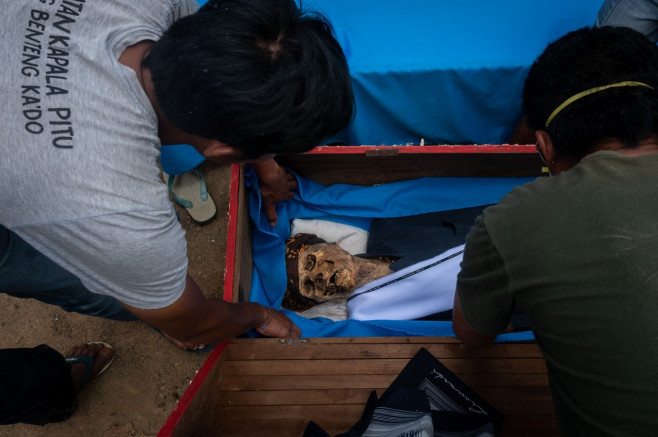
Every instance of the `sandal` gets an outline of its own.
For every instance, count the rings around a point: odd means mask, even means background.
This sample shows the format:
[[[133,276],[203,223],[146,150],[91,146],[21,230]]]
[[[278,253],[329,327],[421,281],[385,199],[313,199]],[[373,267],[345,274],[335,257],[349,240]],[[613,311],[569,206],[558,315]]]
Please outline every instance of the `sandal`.
[[[87,355],[77,355],[65,357],[65,362],[72,365],[75,364],[84,364],[85,368],[78,392],[82,391],[91,381],[105,372],[113,362],[115,357],[114,349],[110,344],[103,342],[92,342],[87,345],[95,344],[101,344],[105,348],[111,349],[113,353],[112,357],[108,363],[94,376],[93,373],[95,358]]]
[[[173,199],[175,201],[186,209],[192,218],[194,220],[200,224],[204,224],[215,218],[217,212],[216,207],[211,197],[209,196],[205,179],[199,170],[195,169],[182,174],[170,175],[164,172],[164,178],[167,183],[169,192]]]

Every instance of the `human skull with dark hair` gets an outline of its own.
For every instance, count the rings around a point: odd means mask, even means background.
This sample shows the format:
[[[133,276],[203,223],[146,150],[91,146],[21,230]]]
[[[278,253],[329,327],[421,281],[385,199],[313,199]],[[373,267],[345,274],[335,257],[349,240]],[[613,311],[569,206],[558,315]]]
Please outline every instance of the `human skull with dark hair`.
[[[303,311],[322,302],[341,300],[345,300],[352,291],[369,282],[391,273],[389,260],[361,258],[350,254],[335,243],[327,243],[313,234],[298,234],[287,241],[286,256],[286,266],[288,278],[288,285],[282,305],[287,308],[297,311]]]

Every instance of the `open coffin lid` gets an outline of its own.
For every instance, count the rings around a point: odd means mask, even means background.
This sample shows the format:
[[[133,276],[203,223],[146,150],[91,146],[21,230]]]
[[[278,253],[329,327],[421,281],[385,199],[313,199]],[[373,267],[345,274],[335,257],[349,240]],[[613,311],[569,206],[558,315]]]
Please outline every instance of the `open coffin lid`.
[[[502,435],[558,435],[542,355],[532,341],[495,344],[476,352],[470,351],[454,337],[404,337],[387,337],[305,338],[293,341],[261,338],[237,339],[229,344],[220,345],[212,352],[160,432],[159,436],[222,435],[262,435],[301,436],[307,423],[313,419],[332,435],[345,432],[358,420],[371,389],[382,393],[419,349],[423,346],[488,402],[503,413]],[[297,174],[325,185],[344,183],[367,186],[388,182],[428,177],[537,177],[542,171],[534,146],[485,146],[322,146],[306,154],[277,156],[277,161]],[[249,216],[248,192],[244,184],[244,166],[234,165],[231,174],[231,193],[224,298],[231,301],[249,300],[253,271],[253,223]]]

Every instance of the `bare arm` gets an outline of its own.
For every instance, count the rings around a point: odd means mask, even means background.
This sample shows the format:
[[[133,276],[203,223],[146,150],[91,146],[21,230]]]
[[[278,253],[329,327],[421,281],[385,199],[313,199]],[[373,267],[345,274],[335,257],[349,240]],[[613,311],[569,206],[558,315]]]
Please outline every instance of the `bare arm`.
[[[492,343],[496,336],[494,335],[488,335],[480,334],[471,327],[465,319],[461,310],[461,305],[459,297],[457,293],[455,293],[453,308],[453,318],[452,325],[454,333],[465,343],[474,347],[482,347]]]
[[[206,298],[192,278],[188,275],[184,292],[176,302],[164,308],[144,310],[123,304],[129,311],[144,321],[189,347],[199,345],[206,345],[228,340],[250,329],[255,328],[263,335],[275,337],[298,337],[302,334],[299,329],[290,319],[280,312],[256,303],[231,303],[218,299]]]
[[[277,221],[276,209],[276,204],[281,201],[292,199],[297,188],[297,183],[292,174],[288,173],[272,159],[251,163],[258,177],[260,190],[264,209],[269,222],[274,227]]]

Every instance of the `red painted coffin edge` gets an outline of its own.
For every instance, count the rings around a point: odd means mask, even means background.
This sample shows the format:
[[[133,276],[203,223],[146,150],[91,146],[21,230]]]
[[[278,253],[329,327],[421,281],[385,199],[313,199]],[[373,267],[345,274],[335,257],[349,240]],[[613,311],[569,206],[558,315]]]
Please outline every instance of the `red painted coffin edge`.
[[[319,146],[306,153],[309,154],[364,154],[374,151],[394,151],[399,154],[413,154],[420,153],[443,154],[453,154],[464,153],[468,154],[481,153],[537,153],[535,145],[506,145],[439,145],[417,146],[376,146],[372,145],[364,146]]]
[[[231,165],[230,182],[230,188],[227,231],[226,258],[226,263],[224,275],[225,280],[223,298],[227,301],[231,302],[234,279],[233,270],[234,272],[235,261],[237,220],[239,184],[240,180],[240,165]],[[175,428],[190,404],[192,400],[219,358],[226,348],[229,343],[225,342],[217,345],[211,352],[209,356],[195,376],[172,412],[168,417],[163,426],[158,433],[156,437],[167,437],[171,436]]]
[[[225,342],[217,344],[193,379],[174,409],[165,422],[165,423],[158,433],[156,437],[166,437],[171,436],[175,428],[190,404],[192,400],[219,358],[230,342]]]

